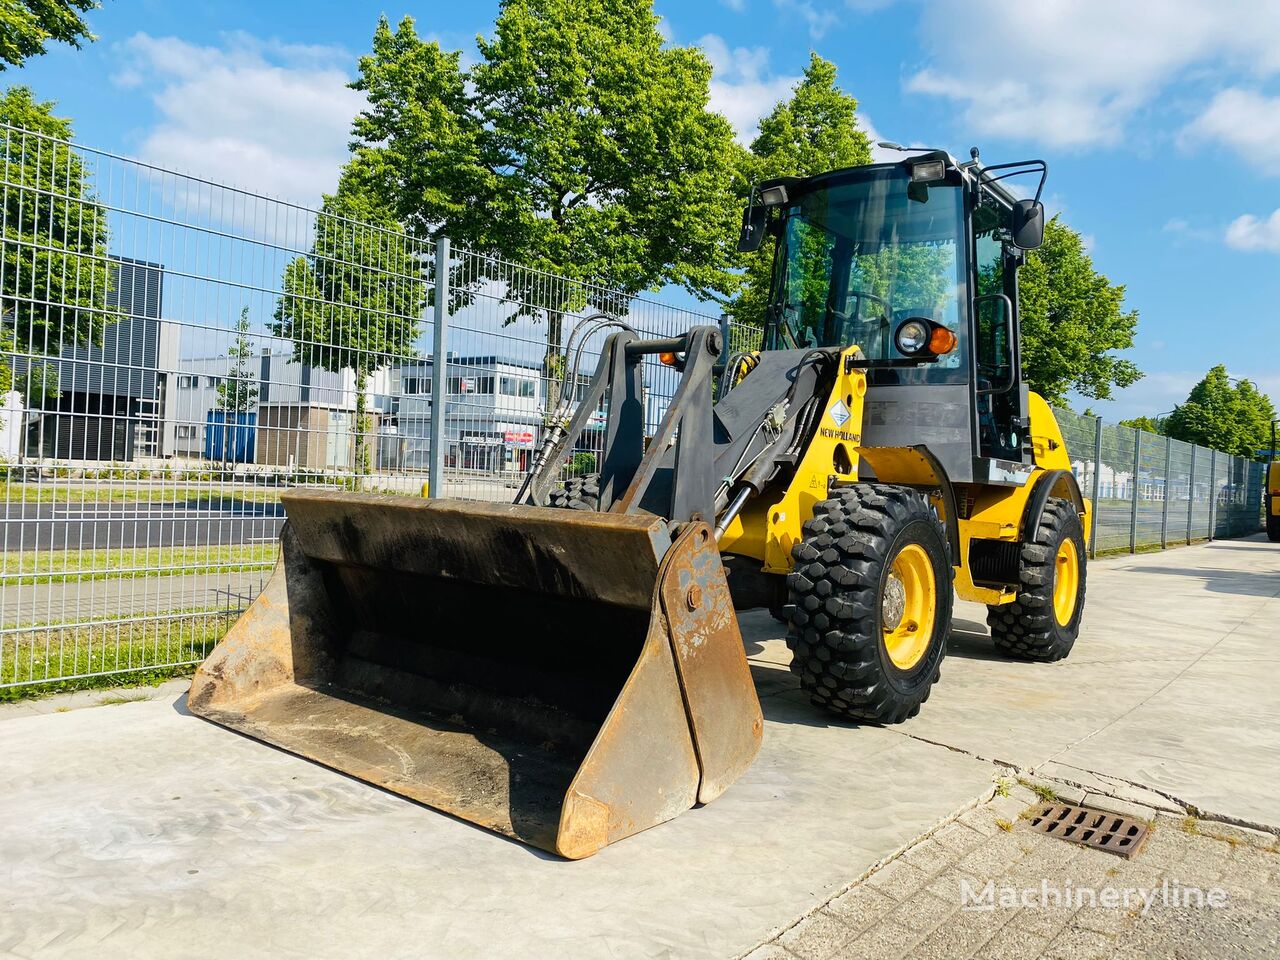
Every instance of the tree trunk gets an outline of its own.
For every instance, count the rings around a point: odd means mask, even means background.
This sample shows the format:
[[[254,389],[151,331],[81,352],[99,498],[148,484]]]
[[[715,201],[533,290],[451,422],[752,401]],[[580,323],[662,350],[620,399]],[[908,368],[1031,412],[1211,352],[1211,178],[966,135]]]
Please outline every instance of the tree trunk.
[[[358,478],[369,473],[368,451],[366,442],[367,422],[367,408],[366,391],[368,372],[362,366],[355,369],[355,381],[356,397],[355,404],[354,471]],[[355,486],[359,487],[358,480]]]
[[[544,422],[549,423],[560,402],[560,382],[564,374],[564,365],[566,361],[562,354],[563,312],[548,310],[548,323],[547,346],[544,358],[542,374],[546,387],[546,401]],[[575,385],[570,385],[571,396]]]

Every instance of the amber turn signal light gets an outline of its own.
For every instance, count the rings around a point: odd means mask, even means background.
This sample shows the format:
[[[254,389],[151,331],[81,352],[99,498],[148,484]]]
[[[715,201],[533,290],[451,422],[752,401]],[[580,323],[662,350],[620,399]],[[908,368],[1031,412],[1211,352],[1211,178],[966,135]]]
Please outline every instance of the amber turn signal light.
[[[676,354],[673,352],[664,352],[660,354],[659,358],[662,364],[674,367],[677,361]]]
[[[956,334],[945,326],[936,326],[931,333],[929,341],[929,351],[936,355],[947,355],[956,348],[958,341]]]

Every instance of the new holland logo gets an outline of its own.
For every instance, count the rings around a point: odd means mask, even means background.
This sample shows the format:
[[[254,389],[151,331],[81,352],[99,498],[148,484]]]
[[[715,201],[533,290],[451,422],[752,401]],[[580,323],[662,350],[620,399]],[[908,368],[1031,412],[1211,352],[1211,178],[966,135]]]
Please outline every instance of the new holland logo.
[[[829,409],[829,415],[837,426],[843,426],[850,416],[850,412],[843,400],[839,400]]]

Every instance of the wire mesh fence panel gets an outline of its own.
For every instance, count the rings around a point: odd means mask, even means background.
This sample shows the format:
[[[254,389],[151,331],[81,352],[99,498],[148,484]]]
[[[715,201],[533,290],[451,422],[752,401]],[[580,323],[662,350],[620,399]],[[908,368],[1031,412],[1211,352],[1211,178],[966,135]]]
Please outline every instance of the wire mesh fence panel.
[[[1215,537],[1234,537],[1259,529],[1259,504],[1261,500],[1260,478],[1261,464],[1233,456],[1220,458],[1222,467],[1216,492],[1218,506],[1216,516]]]
[[[1101,464],[1099,468],[1098,499],[1093,508],[1097,511],[1096,535],[1097,550],[1106,551],[1129,548],[1130,543],[1133,501],[1137,485],[1135,466],[1135,452],[1137,433],[1134,429],[1115,425],[1103,424],[1101,430]]]
[[[1096,440],[1099,421],[1093,417],[1080,415],[1062,408],[1056,408],[1054,414],[1062,433],[1073,471],[1082,491],[1087,498],[1092,496],[1097,466],[1096,459]]]
[[[1210,521],[1213,484],[1210,469],[1215,457],[1214,452],[1201,447],[1194,447],[1194,468],[1192,472],[1194,479],[1191,485],[1193,500],[1191,515],[1192,541],[1202,540],[1210,537]]]
[[[719,318],[518,265],[460,250],[451,262],[447,384],[443,429],[444,496],[488,500],[512,499],[531,466],[548,421],[566,420],[572,407],[584,396],[608,335],[626,329],[646,338],[676,337],[699,325],[719,326]],[[646,430],[654,431],[677,387],[679,372],[654,357],[643,360]],[[595,473],[602,446],[605,417],[601,406],[567,458],[562,471],[565,478]]]
[[[279,493],[290,486],[395,486],[404,478],[380,469],[377,439],[387,412],[388,371],[420,355],[431,246],[387,226],[351,219],[339,200],[315,210],[246,193],[29,132],[1,127],[0,182],[4,202],[0,281],[4,301],[0,369],[5,383],[1,455],[6,463],[2,558],[0,562],[0,687],[198,663],[260,588],[274,561],[284,512]]]
[[[1185,442],[1171,439],[1169,443],[1169,473],[1165,485],[1168,497],[1167,516],[1167,543],[1188,543],[1192,540],[1191,515],[1191,469],[1192,445]]]
[[[1161,544],[1164,519],[1164,502],[1167,495],[1166,456],[1168,452],[1168,440],[1164,437],[1143,431],[1140,437],[1138,458],[1135,541],[1137,546],[1143,547]]]

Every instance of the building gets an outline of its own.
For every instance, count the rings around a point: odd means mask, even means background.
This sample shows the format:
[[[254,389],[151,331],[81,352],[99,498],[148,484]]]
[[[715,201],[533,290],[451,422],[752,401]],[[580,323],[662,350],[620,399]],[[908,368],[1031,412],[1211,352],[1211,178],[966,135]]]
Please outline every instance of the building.
[[[300,469],[350,469],[354,467],[355,379],[352,370],[333,372],[293,362],[291,351],[266,348],[254,359],[250,400],[243,411],[230,412],[247,414],[257,433],[251,446],[256,464]],[[167,448],[174,457],[199,458],[208,455],[212,421],[223,417],[221,385],[235,372],[236,360],[226,355],[186,359],[168,376],[172,384],[164,416]],[[387,371],[377,371],[370,377],[366,389],[368,415],[372,421],[369,443],[375,444],[379,426],[389,404],[388,388],[391,378]]]
[[[541,434],[545,396],[540,365],[496,354],[448,358],[443,428],[445,465],[454,469],[487,473],[526,472]],[[391,418],[387,425],[399,451],[398,464],[402,469],[424,469],[428,466],[434,363],[428,359],[401,365],[392,376]]]
[[[33,401],[25,412],[24,451],[27,457],[75,460],[127,461],[161,455],[166,382],[160,370],[173,365],[177,356],[177,329],[162,320],[164,266],[124,257],[112,257],[112,285],[105,299],[106,305],[119,311],[123,318],[106,326],[102,346],[65,347],[57,358],[47,362],[57,370],[59,396]],[[29,360],[15,364],[15,373],[22,373]]]

